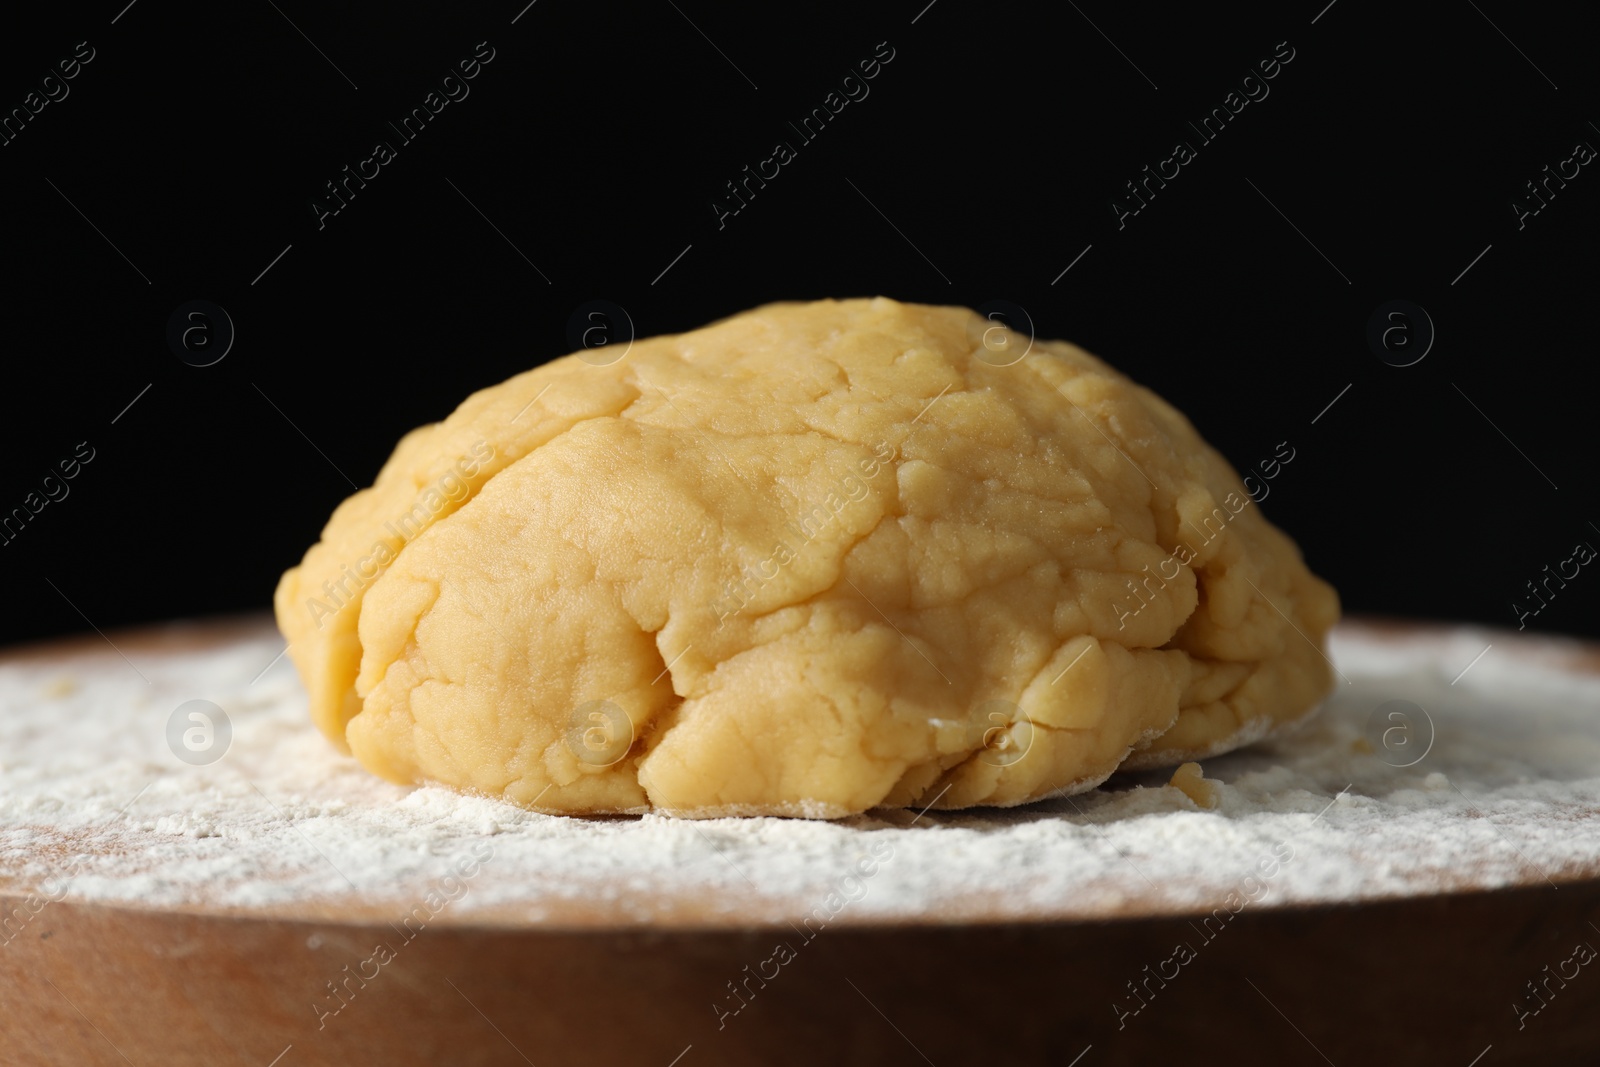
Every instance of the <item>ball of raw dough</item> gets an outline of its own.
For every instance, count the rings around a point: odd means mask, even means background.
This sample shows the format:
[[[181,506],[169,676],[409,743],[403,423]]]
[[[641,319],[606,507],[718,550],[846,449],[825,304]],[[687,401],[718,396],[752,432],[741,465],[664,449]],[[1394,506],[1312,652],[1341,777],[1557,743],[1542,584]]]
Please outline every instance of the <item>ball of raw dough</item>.
[[[1172,406],[1077,347],[1011,334],[968,309],[907,305],[883,298],[766,306],[682,335],[638,341],[615,363],[568,356],[470,396],[450,417],[405,436],[373,485],[344,501],[300,566],[282,576],[274,604],[320,729],[374,772],[397,782],[440,782],[550,811],[839,816],[878,806],[1008,805],[1092,788],[1120,766],[1158,766],[1216,754],[1306,715],[1331,686],[1320,643],[1339,613],[1334,591],[1307,570],[1294,543],[1264,519],[1234,471]]]

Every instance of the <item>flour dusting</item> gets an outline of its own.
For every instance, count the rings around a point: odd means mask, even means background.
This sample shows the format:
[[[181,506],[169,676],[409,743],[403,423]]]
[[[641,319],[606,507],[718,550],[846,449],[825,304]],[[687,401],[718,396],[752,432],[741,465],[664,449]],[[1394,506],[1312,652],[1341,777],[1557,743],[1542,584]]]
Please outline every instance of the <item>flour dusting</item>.
[[[286,658],[261,673],[283,644],[266,622],[214,630],[208,647],[196,647],[197,628],[156,647],[83,646],[70,657],[0,656],[0,891],[72,900],[280,915],[357,905],[403,913],[415,902],[444,892],[450,922],[759,924],[787,921],[822,907],[834,922],[1085,918],[1212,909],[1231,890],[1263,906],[1381,898],[1600,875],[1600,678],[1580,647],[1520,641],[1506,634],[1465,629],[1398,636],[1347,624],[1335,633],[1330,654],[1344,678],[1320,714],[1295,734],[1202,763],[1205,777],[1221,783],[1208,810],[1167,784],[1171,769],[1115,777],[1096,792],[1003,810],[877,812],[834,823],[769,818],[684,821],[660,815],[587,819],[539,815],[493,799],[383,783],[334,750],[308,721],[304,694]],[[181,703],[208,699],[226,711],[233,734],[226,755],[208,766],[183,763],[168,749],[168,718]]]

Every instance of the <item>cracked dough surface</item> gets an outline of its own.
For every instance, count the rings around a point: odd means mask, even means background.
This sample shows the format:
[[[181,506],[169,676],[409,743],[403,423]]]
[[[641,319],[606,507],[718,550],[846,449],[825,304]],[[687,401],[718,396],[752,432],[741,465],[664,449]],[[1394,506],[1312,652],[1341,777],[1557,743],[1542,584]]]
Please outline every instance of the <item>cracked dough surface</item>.
[[[567,356],[470,396],[449,418],[404,436],[372,486],[343,501],[301,564],[280,579],[274,606],[323,733],[393,782],[437,782],[551,811],[840,816],[878,806],[1011,805],[1092,788],[1120,766],[1155,767],[1228,750],[1309,714],[1332,684],[1320,644],[1339,613],[1334,590],[1307,570],[1294,543],[1264,519],[1234,471],[1172,406],[1073,345],[1012,335],[968,309],[903,304],[880,298],[768,305],[685,334],[636,341],[620,360],[595,366],[596,352]]]

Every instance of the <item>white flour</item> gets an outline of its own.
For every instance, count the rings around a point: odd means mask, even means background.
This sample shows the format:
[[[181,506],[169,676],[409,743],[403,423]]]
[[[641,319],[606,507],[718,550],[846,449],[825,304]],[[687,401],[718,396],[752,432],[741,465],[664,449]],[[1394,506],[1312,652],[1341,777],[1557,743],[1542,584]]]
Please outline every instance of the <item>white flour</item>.
[[[1503,634],[1463,630],[1428,639],[1379,638],[1354,628],[1337,633],[1332,655],[1346,678],[1319,718],[1294,736],[1204,763],[1206,777],[1223,781],[1217,808],[1203,811],[1155,772],[1115,779],[1094,793],[1005,811],[876,813],[839,823],[762,819],[686,822],[664,817],[581,819],[537,815],[495,800],[384,784],[332,749],[307,720],[304,694],[286,658],[253,679],[282,646],[266,623],[228,632],[214,649],[184,652],[126,645],[129,663],[104,643],[66,660],[0,659],[0,891],[41,890],[66,899],[294,915],[364,903],[397,916],[436,891],[449,901],[448,920],[628,924],[694,919],[705,924],[782,921],[821,907],[837,921],[1068,917],[1214,908],[1231,889],[1267,905],[1364,899],[1600,874],[1600,674],[1577,671],[1577,651],[1545,653]],[[196,697],[218,703],[232,719],[232,748],[211,766],[187,766],[168,751],[165,726],[174,707]],[[1396,768],[1427,746],[1425,723],[1396,754],[1365,723],[1378,705],[1401,698],[1423,707],[1437,731],[1430,750],[1414,767]],[[1453,686],[1449,682],[1492,640],[1496,644]]]

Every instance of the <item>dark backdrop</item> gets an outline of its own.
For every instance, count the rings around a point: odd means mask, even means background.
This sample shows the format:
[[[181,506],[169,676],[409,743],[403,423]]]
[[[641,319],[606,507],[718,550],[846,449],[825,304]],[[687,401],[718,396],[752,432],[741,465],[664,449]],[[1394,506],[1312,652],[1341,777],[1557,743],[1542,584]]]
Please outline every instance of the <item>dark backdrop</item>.
[[[1311,0],[1263,12],[1225,6],[981,4],[958,0],[756,6],[673,0],[617,5],[548,0],[410,7],[251,0],[231,6],[109,0],[56,8],[0,35],[0,108],[40,108],[9,127],[0,162],[5,201],[5,408],[0,513],[58,496],[9,530],[0,552],[8,601],[1,640],[260,607],[353,484],[366,485],[403,431],[445,415],[469,392],[568,351],[573,311],[592,299],[623,307],[639,335],[684,330],[768,300],[855,295],[1022,308],[1039,334],[1081,343],[1167,396],[1241,469],[1293,447],[1263,506],[1356,611],[1517,625],[1512,600],[1600,533],[1593,480],[1593,250],[1600,182],[1576,144],[1600,145],[1592,47],[1576,8],[1539,10],[1490,0],[1397,8],[1367,0]],[[225,309],[235,336],[220,363],[188,366],[167,339],[169,319],[193,299]],[[1526,625],[1539,632],[1599,633],[1600,576],[1583,567]],[[493,55],[408,145],[386,126],[423,102],[460,60]],[[812,143],[790,129],[862,61],[893,52]],[[720,220],[713,203],[782,139],[798,153],[739,213]],[[321,225],[311,204],[385,138],[397,156]],[[1181,139],[1196,153],[1135,215],[1124,184],[1163,164]],[[1190,127],[1238,87],[1254,96],[1209,143]],[[1411,302],[1385,347],[1368,343],[1368,320],[1389,300]],[[226,331],[210,310],[189,345],[214,354]],[[1572,177],[1550,180],[1541,211],[1524,187],[1548,166]],[[1261,61],[1293,52],[1268,81],[1240,82]],[[60,62],[91,51],[70,81],[42,81]],[[62,460],[91,451],[70,481],[44,481]]]

